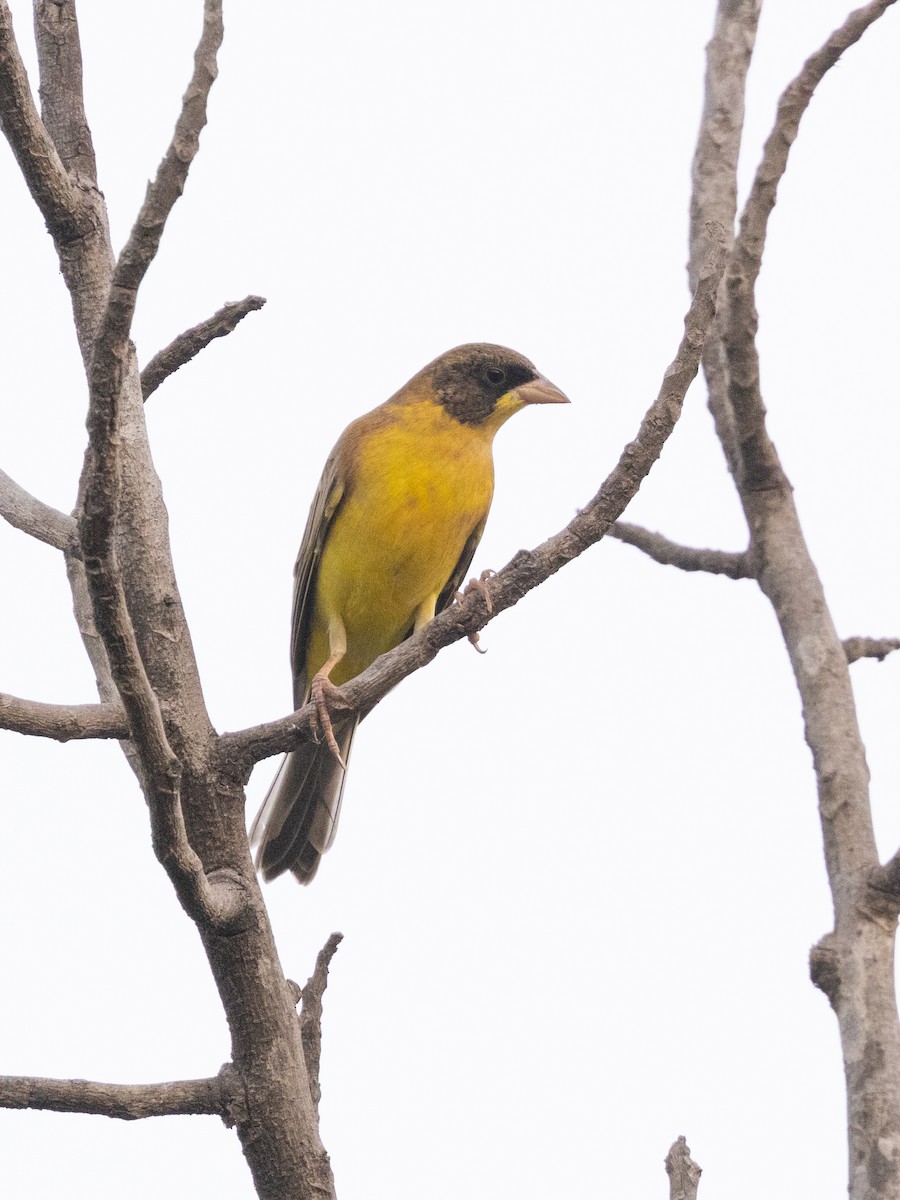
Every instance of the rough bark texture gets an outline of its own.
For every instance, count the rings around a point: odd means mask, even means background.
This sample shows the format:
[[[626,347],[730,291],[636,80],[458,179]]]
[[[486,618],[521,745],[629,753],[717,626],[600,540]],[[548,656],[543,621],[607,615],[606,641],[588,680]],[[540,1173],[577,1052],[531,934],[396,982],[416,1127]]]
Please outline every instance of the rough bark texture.
[[[6,1108],[85,1113],[126,1120],[144,1119],[151,1116],[208,1114],[222,1116],[228,1123],[234,1103],[227,1086],[228,1073],[208,1079],[189,1080],[143,1085],[111,1084],[73,1079],[63,1080],[32,1077],[0,1077],[0,1105]]]
[[[332,935],[303,991],[285,980],[247,846],[242,785],[257,760],[292,748],[309,735],[310,707],[274,722],[220,737],[210,723],[172,564],[166,512],[148,444],[143,401],[165,378],[262,303],[252,296],[177,337],[140,375],[130,332],[138,292],[197,152],[223,31],[221,0],[205,0],[203,31],[175,133],[120,257],[115,262],[82,95],[80,50],[74,0],[34,0],[42,114],[35,108],[5,0],[0,0],[0,117],[5,134],[56,246],[89,385],[88,444],[75,517],[56,512],[0,473],[0,511],[7,521],[65,553],[79,628],[96,673],[101,703],[63,706],[0,696],[0,726],[39,736],[119,738],[148,800],[155,851],[201,937],[230,1026],[233,1059],[215,1078],[134,1087],[69,1080],[0,1079],[0,1105],[102,1113],[127,1119],[178,1112],[215,1113],[237,1128],[259,1197],[270,1200],[335,1196],[330,1166],[317,1132],[322,993],[339,935]],[[868,775],[849,682],[848,663],[897,649],[897,639],[838,639],[799,525],[789,483],[766,429],[756,350],[755,290],[769,216],[803,112],[820,78],[893,0],[879,0],[852,14],[786,91],[736,238],[736,171],[743,121],[744,89],[762,0],[721,0],[708,58],[706,105],[695,161],[690,238],[691,304],[681,345],[639,430],[598,492],[563,530],[532,551],[521,551],[501,572],[335,694],[334,712],[368,711],[398,682],[453,642],[476,632],[609,531],[665,564],[757,580],[775,610],[796,676],[816,777],[836,926],[811,953],[812,980],[827,994],[839,1020],[847,1078],[852,1199],[882,1200],[900,1195],[900,1038],[893,985],[893,943],[900,898],[900,852],[882,868],[877,861],[868,802]],[[653,465],[675,423],[702,356],[716,426],[746,514],[751,543],[741,554],[695,549],[616,521]],[[681,1138],[666,1159],[674,1197],[695,1197],[699,1172]]]
[[[209,723],[169,552],[166,513],[148,449],[138,366],[128,336],[137,288],[159,242],[169,210],[178,198],[205,119],[206,95],[215,75],[215,50],[221,38],[221,4],[207,3],[195,68],[173,141],[119,264],[114,263],[105,211],[84,129],[75,5],[67,3],[36,5],[36,24],[45,124],[34,108],[5,1],[0,3],[0,98],[4,130],[55,243],[72,302],[79,343],[91,387],[90,442],[80,496],[80,533],[87,542],[86,573],[77,553],[68,559],[78,615],[105,699],[124,701],[132,731],[130,759],[144,785],[153,818],[155,846],[189,914],[197,923],[230,1022],[234,1065],[244,1102],[234,1120],[260,1197],[333,1196],[331,1169],[319,1138],[298,1024],[247,849],[241,788],[214,767],[214,732]]]
[[[142,381],[129,333],[138,293],[197,151],[223,31],[221,0],[205,0],[204,26],[175,133],[117,262],[114,258],[81,89],[81,58],[74,0],[35,0],[42,116],[35,107],[13,33],[6,0],[0,0],[0,110],[4,131],[55,244],[72,308],[89,390],[88,443],[74,519],[43,505],[6,477],[0,477],[0,513],[18,527],[64,551],[80,630],[96,674],[101,705],[59,706],[0,696],[0,723],[21,732],[51,737],[128,737],[122,745],[148,799],[155,852],[201,937],[228,1018],[233,1060],[215,1079],[133,1087],[79,1081],[0,1079],[0,1105],[54,1108],[129,1118],[177,1112],[217,1113],[235,1125],[260,1198],[278,1200],[334,1196],[332,1172],[317,1132],[322,995],[337,936],[325,947],[296,1014],[297,990],[283,976],[246,840],[242,783],[254,763],[308,737],[308,712],[220,739],[210,723],[171,560],[166,511],[150,455],[142,402],[166,377],[262,303],[256,296],[231,306],[179,337],[149,363]],[[395,683],[456,639],[469,635],[602,537],[639,487],[675,425],[712,323],[724,265],[724,232],[711,225],[682,344],[639,431],[598,493],[565,529],[531,552],[521,552],[489,585],[489,598],[477,592],[341,691],[343,702],[368,711]]]
[[[875,891],[869,883],[878,864],[868,796],[869,777],[849,679],[848,652],[835,631],[820,580],[803,537],[790,484],[766,429],[755,337],[758,322],[754,298],[768,220],[803,112],[823,75],[893,1],[880,0],[855,12],[810,60],[785,92],[741,221],[726,273],[725,299],[719,313],[720,346],[709,346],[705,360],[711,406],[747,520],[759,584],[776,613],[800,694],[806,737],[813,756],[828,875],[834,902],[835,928],[811,955],[812,980],[826,992],[838,1016],[847,1084],[851,1200],[883,1200],[900,1195],[900,1042],[893,974],[893,952],[897,911],[896,895]],[[696,271],[697,223],[712,219],[728,222],[735,203],[735,166],[743,113],[743,84],[758,17],[758,3],[722,1],[708,57],[707,104],[697,150],[692,224],[692,271]]]
[[[665,1166],[670,1184],[670,1200],[696,1200],[702,1169],[690,1158],[690,1150],[683,1135],[673,1143],[665,1159]]]
[[[144,401],[170,376],[193,359],[216,338],[226,336],[234,330],[239,322],[251,312],[260,310],[266,302],[262,297],[248,296],[243,301],[226,304],[211,317],[179,335],[166,347],[155,355],[141,372],[141,383]]]

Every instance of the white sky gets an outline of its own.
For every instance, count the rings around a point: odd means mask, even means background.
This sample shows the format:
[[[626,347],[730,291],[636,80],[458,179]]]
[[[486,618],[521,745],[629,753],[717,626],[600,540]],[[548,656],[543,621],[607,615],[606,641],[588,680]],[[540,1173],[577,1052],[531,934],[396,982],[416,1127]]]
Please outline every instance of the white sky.
[[[322,1128],[342,1200],[665,1197],[664,1152],[681,1132],[704,1169],[701,1198],[759,1196],[749,1151],[765,1163],[766,1197],[846,1195],[844,1100],[836,1021],[807,978],[807,950],[831,925],[812,775],[795,689],[771,611],[753,584],[679,574],[611,541],[595,548],[484,631],[485,658],[458,644],[389,697],[358,734],[338,840],[310,890],[284,879],[266,890],[286,974],[304,982],[329,931],[344,931],[325,1001]],[[269,305],[165,385],[147,412],[170,515],[176,564],[214,723],[224,731],[278,716],[289,710],[288,630],[292,563],[321,465],[337,434],[439,352],[464,340],[496,340],[522,351],[573,398],[572,408],[527,411],[498,436],[496,504],[474,567],[498,567],[556,530],[593,494],[654,395],[682,331],[689,176],[714,4],[461,3],[356,3],[226,5],[226,42],[200,154],[142,294],[134,333],[141,361],[226,300],[261,292]],[[890,11],[828,76],[804,121],[773,221],[760,289],[762,371],[771,422],[841,634],[898,635],[898,240],[900,24]],[[145,805],[115,744],[53,744],[0,733],[5,784],[0,1072],[136,1081],[208,1075],[228,1057],[227,1028],[198,942],[151,851]],[[71,508],[83,451],[85,388],[52,246],[4,147],[0,148],[2,389],[0,465],[48,503]],[[237,1139],[213,1118],[142,1121],[0,1112],[0,1192],[11,1197],[253,1197]],[[117,245],[121,245],[171,133],[199,29],[199,3],[159,0],[151,7],[82,0],[88,107]],[[55,702],[92,700],[92,677],[73,622],[60,555],[4,526],[0,690]],[[698,384],[679,428],[627,517],[690,543],[740,549],[746,537]],[[847,12],[846,0],[786,0],[765,9],[751,78],[742,183],[745,191],[782,87]],[[896,714],[900,661],[853,666],[883,856],[900,846]],[[275,762],[253,775],[248,808],[254,813]],[[25,43],[31,5],[12,4]]]

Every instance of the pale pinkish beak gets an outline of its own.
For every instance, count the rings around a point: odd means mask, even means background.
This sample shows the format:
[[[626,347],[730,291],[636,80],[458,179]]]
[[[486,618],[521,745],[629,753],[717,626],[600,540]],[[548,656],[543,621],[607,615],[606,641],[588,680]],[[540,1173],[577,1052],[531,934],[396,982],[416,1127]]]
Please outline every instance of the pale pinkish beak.
[[[516,393],[525,404],[545,404],[570,403],[568,397],[559,389],[543,376],[539,376],[534,380],[515,388]]]

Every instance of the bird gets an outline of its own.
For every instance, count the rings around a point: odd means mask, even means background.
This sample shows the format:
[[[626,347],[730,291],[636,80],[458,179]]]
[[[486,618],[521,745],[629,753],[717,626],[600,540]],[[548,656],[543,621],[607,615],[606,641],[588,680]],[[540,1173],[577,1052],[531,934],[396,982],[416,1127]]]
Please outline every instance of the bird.
[[[498,344],[474,343],[450,349],[423,368],[387,401],[346,427],[328,458],[309,513],[294,571],[291,647],[295,708],[315,700],[320,735],[286,754],[249,832],[258,870],[267,882],[290,870],[301,884],[309,884],[335,837],[351,745],[360,715],[331,721],[326,702],[329,690],[350,680],[449,606],[460,590],[485,527],[494,488],[492,441],[501,424],[529,404],[568,403],[568,398],[523,356]]]

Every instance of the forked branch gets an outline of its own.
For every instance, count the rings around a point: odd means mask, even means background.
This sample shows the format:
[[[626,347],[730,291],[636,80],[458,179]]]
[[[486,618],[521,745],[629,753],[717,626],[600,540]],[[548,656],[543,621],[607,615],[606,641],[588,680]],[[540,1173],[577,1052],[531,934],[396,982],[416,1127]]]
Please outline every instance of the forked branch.
[[[35,106],[24,65],[16,42],[11,14],[6,0],[0,0],[0,111],[2,115],[2,129],[15,156],[27,185],[54,238],[62,245],[77,238],[89,231],[89,216],[79,201],[79,196],[60,158],[52,139]]]
[[[786,485],[776,450],[765,430],[765,407],[762,399],[756,338],[758,315],[755,303],[755,287],[760,271],[768,223],[799,127],[817,86],[831,67],[896,0],[875,0],[850,14],[844,22],[809,59],[779,99],[774,127],[767,140],[742,216],[725,277],[729,301],[725,314],[724,341],[728,359],[729,395],[741,457],[741,468],[745,489],[756,491]]]
[[[769,217],[801,117],[824,73],[895,0],[878,0],[850,15],[844,24],[808,62],[784,94],[748,200],[726,276],[727,303],[722,315],[723,349],[711,387],[718,387],[716,402],[730,419],[734,437],[729,443],[726,423],[717,423],[747,519],[761,588],[777,616],[802,702],[805,737],[813,756],[827,869],[835,911],[835,928],[815,947],[810,960],[812,981],[828,995],[839,1022],[847,1083],[851,1200],[887,1200],[897,1195],[900,1176],[900,1034],[894,990],[893,959],[897,907],[893,897],[893,863],[879,870],[868,790],[869,775],[849,677],[847,648],[838,638],[820,580],[806,544],[789,483],[767,431],[760,385],[755,293]],[[734,180],[727,187],[696,207],[701,216],[718,216],[732,201]],[[735,163],[724,163],[716,139],[700,135],[704,153],[717,161],[708,174],[730,175]],[[758,6],[744,14],[749,39],[754,33]],[[720,14],[734,14],[742,7],[733,0],[720,0]],[[731,79],[711,84],[710,91],[731,86]]]
[[[142,776],[150,804],[154,849],[169,873],[186,909],[213,927],[224,928],[239,917],[242,905],[241,890],[230,876],[214,883],[189,843],[180,800],[181,765],[170,747],[158,702],[146,672],[127,605],[123,579],[114,544],[121,484],[120,440],[118,436],[130,332],[138,288],[158,248],[167,217],[182,190],[206,117],[206,100],[216,73],[216,53],[223,37],[221,0],[206,0],[203,33],[195,55],[195,66],[170,147],[160,166],[115,269],[108,300],[94,348],[91,366],[87,450],[81,488],[82,505],[79,532],[96,624],[108,654],[111,671],[128,718],[132,739],[139,752]]]

